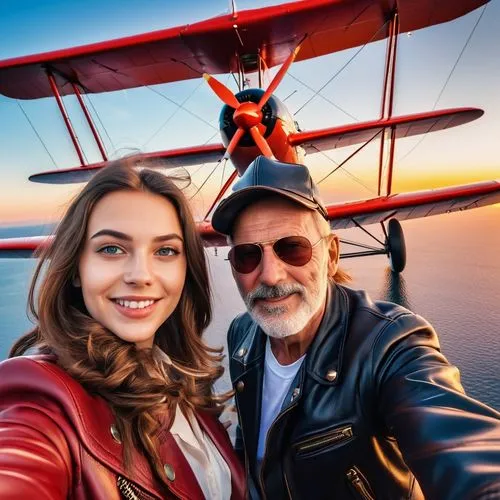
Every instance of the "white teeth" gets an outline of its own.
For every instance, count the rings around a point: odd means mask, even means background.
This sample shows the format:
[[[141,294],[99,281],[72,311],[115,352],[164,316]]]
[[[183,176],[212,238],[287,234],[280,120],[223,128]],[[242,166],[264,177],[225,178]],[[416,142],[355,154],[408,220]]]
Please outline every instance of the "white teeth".
[[[155,302],[154,300],[138,301],[131,301],[119,299],[116,299],[116,302],[121,306],[133,309],[142,309],[151,305]]]

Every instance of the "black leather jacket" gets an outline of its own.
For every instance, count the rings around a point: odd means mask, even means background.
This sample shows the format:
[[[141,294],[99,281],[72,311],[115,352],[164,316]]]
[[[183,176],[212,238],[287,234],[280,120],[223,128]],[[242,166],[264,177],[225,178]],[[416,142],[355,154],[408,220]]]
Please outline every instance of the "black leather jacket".
[[[424,319],[395,304],[371,301],[366,293],[331,284],[325,315],[305,359],[284,401],[281,411],[268,432],[265,455],[260,468],[256,462],[264,365],[265,335],[246,313],[233,320],[228,335],[231,376],[236,393],[239,422],[236,447],[243,449],[249,478],[249,488],[253,495],[273,500],[285,498],[316,500],[323,499],[423,499],[439,499],[500,498],[500,413],[466,396],[459,380],[459,371],[441,354],[436,333]]]

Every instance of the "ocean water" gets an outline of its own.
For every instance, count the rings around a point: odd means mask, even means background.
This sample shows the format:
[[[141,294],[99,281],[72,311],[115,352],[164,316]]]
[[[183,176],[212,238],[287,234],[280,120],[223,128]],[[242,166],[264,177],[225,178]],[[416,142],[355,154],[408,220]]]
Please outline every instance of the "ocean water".
[[[407,268],[399,277],[389,271],[387,257],[381,256],[344,260],[341,264],[354,276],[353,287],[367,289],[373,298],[398,302],[428,319],[438,332],[442,349],[449,360],[460,368],[463,384],[468,394],[500,410],[500,285],[500,207],[489,207],[470,211],[404,222],[408,256]],[[5,358],[13,341],[31,326],[26,313],[26,300],[28,285],[36,262],[32,259],[0,259],[0,360]],[[227,249],[207,249],[213,282],[214,320],[205,334],[208,344],[223,346],[228,325],[232,318],[244,309],[226,260]],[[0,229],[0,237],[19,235],[27,229]],[[339,233],[341,237],[352,239],[359,237],[359,230]],[[229,387],[227,372],[216,388],[222,390]],[[376,226],[373,232],[380,237],[380,232]],[[360,241],[368,242],[364,235]]]

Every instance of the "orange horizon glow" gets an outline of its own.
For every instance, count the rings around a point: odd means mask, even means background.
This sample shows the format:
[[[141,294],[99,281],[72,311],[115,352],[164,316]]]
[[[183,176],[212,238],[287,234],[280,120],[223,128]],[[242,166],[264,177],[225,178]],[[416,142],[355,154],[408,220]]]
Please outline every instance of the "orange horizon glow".
[[[49,223],[58,221],[73,198],[83,185],[70,186],[66,187],[58,186],[44,186],[28,183],[26,192],[21,199],[14,193],[9,194],[9,189],[0,202],[0,212],[1,216],[0,225],[8,225],[28,223]],[[408,170],[400,171],[396,167],[394,172],[393,185],[393,193],[417,191],[472,183],[500,178],[500,173],[497,169],[487,168],[468,172],[464,171],[456,172],[452,175],[437,171],[433,173],[418,171],[409,172]],[[336,178],[329,178],[321,187],[326,203],[334,203],[336,197],[339,193],[351,195],[346,199],[359,199],[375,197],[367,193],[355,193],[346,179]],[[216,195],[220,187],[218,183],[207,186],[202,199],[198,198],[192,201],[192,209],[198,217],[202,217],[210,202]],[[495,204],[495,208],[500,208],[500,204]],[[347,201],[343,195],[341,201]]]

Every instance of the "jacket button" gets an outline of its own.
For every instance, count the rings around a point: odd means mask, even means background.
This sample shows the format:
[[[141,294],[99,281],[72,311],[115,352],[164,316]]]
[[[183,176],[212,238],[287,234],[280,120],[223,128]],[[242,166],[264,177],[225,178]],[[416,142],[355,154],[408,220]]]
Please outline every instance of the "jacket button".
[[[333,370],[329,370],[326,375],[326,379],[331,382],[335,380],[336,380],[337,376],[337,371]]]
[[[247,352],[247,350],[246,348],[242,348],[238,350],[237,355],[239,358],[243,358]]]
[[[244,382],[240,380],[236,385],[236,389],[238,392],[242,392],[244,390],[244,386],[245,386]]]
[[[121,436],[115,424],[112,424],[110,427],[110,431],[113,438],[117,443],[121,444]]]
[[[166,476],[169,481],[174,481],[175,479],[175,472],[172,466],[168,464],[164,464],[164,471]]]

